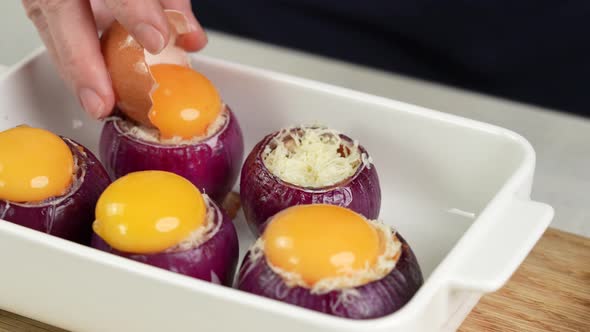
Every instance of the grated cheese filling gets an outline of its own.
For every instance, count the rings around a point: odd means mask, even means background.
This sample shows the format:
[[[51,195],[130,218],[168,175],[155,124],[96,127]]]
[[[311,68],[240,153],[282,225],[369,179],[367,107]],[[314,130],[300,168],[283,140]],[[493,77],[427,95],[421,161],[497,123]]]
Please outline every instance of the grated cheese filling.
[[[213,237],[219,230],[223,221],[223,217],[219,209],[214,207],[210,198],[206,194],[202,194],[207,206],[207,211],[205,224],[189,234],[189,236],[176,245],[166,250],[166,253],[183,251],[198,247]]]
[[[383,253],[377,258],[377,262],[372,266],[366,265],[363,269],[359,270],[348,271],[347,275],[329,278],[325,278],[312,285],[307,284],[299,274],[294,272],[290,272],[273,265],[267,260],[266,262],[271,269],[282,278],[285,283],[290,287],[300,286],[309,289],[312,294],[324,294],[335,290],[350,291],[353,296],[354,288],[364,285],[370,282],[382,279],[394,269],[401,255],[401,250],[402,244],[391,227],[380,222],[371,220],[370,223],[380,232],[381,238],[384,248]],[[253,263],[264,257],[264,242],[261,236],[250,249],[250,259]]]
[[[229,113],[224,105],[223,109],[219,116],[209,126],[205,135],[201,136],[197,136],[190,139],[184,139],[180,136],[176,136],[169,138],[161,138],[159,130],[156,128],[150,128],[117,118],[117,127],[126,134],[147,142],[168,145],[190,145],[199,143],[213,136],[217,133],[220,132],[223,127],[227,125],[229,118]]]
[[[313,127],[307,126],[299,128],[287,128],[280,131],[265,148],[263,152],[263,163],[271,173],[288,183],[303,187],[314,188],[321,188],[339,183],[353,176],[361,164],[370,167],[371,160],[365,153],[361,153],[357,141],[351,142],[344,140],[336,130],[323,127]]]

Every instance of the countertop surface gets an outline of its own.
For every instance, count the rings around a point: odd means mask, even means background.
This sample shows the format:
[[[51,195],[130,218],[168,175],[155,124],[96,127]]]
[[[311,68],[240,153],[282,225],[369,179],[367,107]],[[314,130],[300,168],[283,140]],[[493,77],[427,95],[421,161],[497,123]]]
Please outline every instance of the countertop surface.
[[[417,80],[398,75],[243,39],[216,32],[209,32],[210,43],[203,52],[207,55],[257,67],[268,69],[349,88],[406,102],[498,125],[515,131],[529,140],[537,152],[537,168],[533,191],[533,199],[549,203],[556,211],[552,227],[590,237],[590,137],[590,119],[573,116],[475,93]],[[0,31],[0,64],[9,65],[13,64],[41,45],[33,26],[27,19],[19,1],[1,1],[0,6],[0,20],[5,28]]]

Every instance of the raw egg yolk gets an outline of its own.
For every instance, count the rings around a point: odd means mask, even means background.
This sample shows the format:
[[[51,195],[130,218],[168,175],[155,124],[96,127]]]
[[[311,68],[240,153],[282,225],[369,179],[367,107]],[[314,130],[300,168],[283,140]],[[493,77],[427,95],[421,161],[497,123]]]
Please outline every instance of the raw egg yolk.
[[[68,145],[58,136],[46,130],[24,126],[19,126],[0,133],[0,199],[16,202],[27,202],[40,201],[65,194],[73,181],[74,158]]]
[[[212,83],[203,75],[189,68],[173,64],[158,64],[150,67],[151,73],[157,84],[157,88],[152,94],[153,105],[148,116],[153,125],[158,128],[162,137],[167,138],[178,136],[187,139],[205,135],[209,126],[216,120],[220,113],[222,105],[220,96]]]
[[[206,223],[206,204],[203,197],[199,191],[191,182],[180,176],[169,172],[159,171],[142,171],[128,174],[113,182],[103,193],[99,199],[95,211],[96,219],[93,225],[94,232],[112,247],[123,252],[143,254],[160,252],[176,245],[189,236],[194,231]]]
[[[375,228],[360,215],[346,208],[331,205],[320,204],[316,205],[302,205],[291,207],[277,214],[269,224],[263,235],[265,255],[269,263],[285,271],[299,274],[307,285],[312,285],[323,279],[350,275],[353,272],[366,269],[376,263],[378,257],[383,251],[379,234]]]

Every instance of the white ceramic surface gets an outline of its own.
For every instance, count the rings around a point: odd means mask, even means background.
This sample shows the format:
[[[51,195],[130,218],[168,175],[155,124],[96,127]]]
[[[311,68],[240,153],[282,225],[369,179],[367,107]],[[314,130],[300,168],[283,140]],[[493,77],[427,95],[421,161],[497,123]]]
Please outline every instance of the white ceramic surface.
[[[75,331],[162,331],[166,330],[243,331],[453,331],[483,293],[495,290],[502,286],[516,269],[549,224],[554,212],[549,206],[529,200],[535,161],[534,151],[527,141],[513,132],[497,127],[362,93],[195,55],[195,66],[209,76],[235,111],[244,130],[247,150],[267,133],[285,125],[318,121],[336,128],[360,140],[373,156],[380,175],[383,194],[382,219],[398,228],[415,250],[427,281],[410,303],[393,315],[370,321],[353,321],[329,316],[186,277],[114,256],[4,222],[0,222],[0,258],[3,268],[0,278],[0,308]],[[24,61],[0,78],[0,130],[22,123],[44,127],[76,139],[96,152],[100,123],[85,116],[74,98],[64,89],[45,54]],[[243,250],[252,240],[240,215],[236,221]]]

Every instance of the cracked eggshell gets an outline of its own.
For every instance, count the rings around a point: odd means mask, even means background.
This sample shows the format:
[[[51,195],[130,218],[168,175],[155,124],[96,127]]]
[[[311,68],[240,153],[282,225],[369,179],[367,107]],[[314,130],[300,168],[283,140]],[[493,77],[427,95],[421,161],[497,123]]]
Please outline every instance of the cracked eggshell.
[[[148,117],[152,104],[151,94],[156,89],[156,83],[149,69],[151,65],[162,63],[173,64],[190,67],[190,63],[187,53],[181,48],[176,45],[177,36],[196,30],[183,13],[172,10],[165,10],[170,28],[170,36],[168,45],[157,55],[150,54],[141,46],[119,22],[115,21],[101,36],[101,47],[107,69],[110,75],[117,102],[117,107],[129,118],[147,127],[153,127]]]

